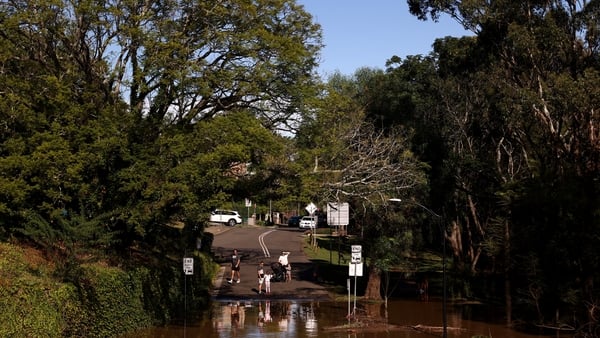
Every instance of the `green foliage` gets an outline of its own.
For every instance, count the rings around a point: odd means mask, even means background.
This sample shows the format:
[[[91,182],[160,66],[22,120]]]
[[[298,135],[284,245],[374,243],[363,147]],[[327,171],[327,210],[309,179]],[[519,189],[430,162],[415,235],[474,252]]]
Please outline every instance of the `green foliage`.
[[[55,278],[54,266],[41,256],[39,251],[0,243],[0,309],[5,316],[0,324],[0,333],[3,337],[20,336],[65,337],[105,337],[114,336],[152,325],[165,324],[175,317],[183,315],[180,311],[183,294],[183,274],[179,262],[171,262],[150,268],[139,265],[127,270],[100,263],[88,264],[80,267],[77,274],[72,282],[65,283]],[[215,265],[208,256],[202,254],[195,257],[195,276],[188,281],[191,292],[188,296],[191,311],[197,311],[205,304],[207,293],[216,270]]]
[[[597,307],[598,292],[589,286],[599,278],[595,246],[598,239],[599,152],[597,131],[598,86],[589,81],[598,81],[598,52],[597,23],[589,18],[597,12],[597,4],[572,1],[534,1],[526,3],[510,1],[469,1],[457,2],[424,0],[409,2],[410,12],[422,19],[437,19],[443,12],[459,20],[477,35],[473,38],[446,38],[435,42],[433,55],[441,79],[432,78],[433,92],[418,93],[433,98],[439,103],[431,106],[443,128],[434,128],[437,124],[428,124],[441,142],[437,158],[442,161],[432,162],[432,193],[457,227],[461,242],[450,241],[457,269],[470,273],[495,273],[510,281],[514,289],[505,291],[504,297],[514,296],[512,304],[521,317],[541,322],[560,321],[574,324],[572,314],[587,323],[590,308]],[[597,328],[598,321],[585,324]]]
[[[179,268],[121,270],[80,264],[84,258],[93,262],[107,253],[119,253],[123,263],[140,251],[155,265],[154,252],[162,258],[191,249],[209,208],[240,205],[244,198],[280,209],[293,209],[308,202],[349,201],[355,222],[370,241],[364,245],[379,267],[391,267],[414,248],[440,249],[441,240],[447,240],[457,281],[466,281],[474,274],[500,276],[513,282],[505,296],[513,295],[524,317],[543,321],[560,315],[584,318],[588,309],[597,307],[598,291],[590,287],[600,278],[597,254],[600,159],[597,110],[600,105],[597,3],[568,1],[476,1],[410,0],[408,9],[421,20],[449,14],[477,35],[473,37],[437,39],[429,57],[391,58],[385,71],[360,68],[352,78],[336,74],[320,88],[313,73],[321,40],[319,28],[294,0],[135,3],[131,2],[31,2],[8,2],[0,7],[0,82],[4,84],[0,105],[0,238],[19,238],[35,244],[55,260],[53,267],[2,263],[1,270],[13,284],[0,281],[3,313],[25,314],[7,319],[6,336],[26,328],[37,335],[52,336],[62,328],[67,335],[113,334],[116,317],[106,306],[117,306],[119,293],[112,295],[106,283],[119,285],[140,324],[169,320],[182,288]],[[450,227],[440,241],[434,223],[412,207],[393,214],[378,208],[389,198],[408,195],[441,212]],[[23,274],[20,269],[56,276],[73,285],[48,283]],[[197,279],[196,295],[203,295],[211,271],[207,267]],[[52,302],[63,302],[62,315],[52,312]],[[296,131],[293,139],[278,135],[276,131]],[[97,311],[102,323],[85,322]],[[79,299],[80,285],[89,286]]]
[[[291,0],[223,1],[213,3],[193,1],[138,4],[130,1],[109,2],[31,2],[9,2],[0,7],[0,68],[0,80],[5,86],[0,99],[0,236],[19,240],[42,249],[54,264],[49,276],[57,278],[59,286],[50,288],[55,301],[64,302],[61,314],[41,303],[33,322],[46,315],[50,334],[31,328],[34,336],[53,336],[62,329],[66,336],[111,336],[134,327],[170,321],[184,289],[179,266],[166,258],[192,249],[209,210],[249,198],[264,204],[271,199],[283,199],[297,188],[299,166],[288,161],[295,153],[291,141],[276,132],[293,128],[307,99],[315,94],[313,73],[321,43],[320,29],[300,6]],[[208,256],[200,254],[201,273],[193,279],[194,305],[201,306],[214,270]],[[127,267],[138,255],[146,258],[142,267],[122,270],[110,266],[114,262]],[[32,291],[32,298],[39,300],[44,294]],[[106,266],[95,262],[106,260]]]
[[[0,310],[4,315],[0,330],[0,335],[4,337],[30,336],[60,337],[63,324],[60,314],[55,311],[57,305],[49,294],[48,290],[54,290],[59,285],[50,279],[46,278],[50,270],[38,256],[33,252],[28,253],[13,246],[0,243]]]
[[[89,2],[47,4],[36,0],[28,6],[10,3],[0,9],[2,30],[0,64],[5,71],[0,76],[10,90],[0,98],[0,115],[6,126],[0,132],[0,235],[19,234],[48,247],[51,238],[72,236],[61,220],[63,213],[78,214],[82,224],[94,219],[106,249],[120,251],[140,241],[153,245],[168,236],[163,226],[179,222],[200,225],[209,209],[248,198],[263,202],[280,198],[294,189],[298,169],[289,165],[281,145],[289,142],[274,132],[291,126],[306,98],[314,94],[313,70],[321,43],[319,26],[311,22],[311,17],[291,0],[243,2],[233,0],[211,4],[200,2],[163,3],[146,7],[127,2],[97,4]],[[28,220],[31,209],[38,214],[33,224]]]
[[[82,270],[83,274],[79,280],[78,290],[81,294],[82,307],[89,313],[83,325],[90,336],[102,337],[113,336],[152,324],[152,318],[149,313],[145,313],[143,299],[151,294],[145,294],[142,285],[143,279],[137,279],[121,269],[97,266],[84,266]]]
[[[61,253],[67,256],[77,254],[78,249],[85,248],[89,246],[98,248],[108,246],[111,242],[110,233],[108,233],[105,227],[107,221],[112,215],[99,215],[95,218],[89,219],[85,216],[78,214],[69,214],[67,210],[62,210],[61,214],[55,216],[54,220],[49,222],[39,214],[34,212],[27,212],[27,221],[22,228],[16,229],[21,233],[41,247],[52,253]]]

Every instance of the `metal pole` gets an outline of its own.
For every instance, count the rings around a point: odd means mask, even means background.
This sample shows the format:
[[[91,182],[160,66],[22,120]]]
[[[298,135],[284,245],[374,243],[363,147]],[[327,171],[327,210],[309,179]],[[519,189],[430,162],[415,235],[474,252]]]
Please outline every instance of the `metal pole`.
[[[354,318],[356,318],[356,278],[357,274],[356,269],[356,263],[352,263],[354,264],[354,307],[352,310],[353,315],[354,313]]]
[[[356,309],[357,291],[357,265],[355,262],[354,265],[354,303],[353,314],[356,319]]]
[[[443,301],[442,305],[443,321],[443,338],[447,338],[447,310],[446,306],[447,300],[447,296],[446,273],[446,248],[445,229],[441,224],[443,219],[440,216],[440,229],[442,230],[443,250],[443,260],[442,264],[443,282]]]
[[[186,276],[184,272],[184,327],[183,336],[184,338],[186,337],[187,317],[187,274]]]
[[[348,278],[347,281],[348,300],[348,312],[347,319],[348,317],[348,322],[350,325],[351,317],[351,295],[350,282],[350,278]]]

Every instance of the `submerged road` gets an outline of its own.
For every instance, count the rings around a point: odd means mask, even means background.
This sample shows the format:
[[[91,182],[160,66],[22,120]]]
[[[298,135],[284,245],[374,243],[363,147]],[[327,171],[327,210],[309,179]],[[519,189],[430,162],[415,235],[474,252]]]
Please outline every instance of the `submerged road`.
[[[303,246],[306,239],[303,232],[297,228],[246,226],[227,227],[222,225],[214,225],[205,230],[214,234],[212,251],[221,266],[213,287],[213,298],[217,300],[239,300],[276,299],[329,300],[328,291],[322,286],[313,282],[314,264],[304,255]],[[257,266],[263,260],[266,273],[271,271],[271,263],[277,262],[282,251],[290,252],[288,260],[292,267],[292,280],[288,282],[271,282],[271,294],[258,294]],[[235,248],[241,257],[240,283],[227,283],[231,275],[230,258]]]

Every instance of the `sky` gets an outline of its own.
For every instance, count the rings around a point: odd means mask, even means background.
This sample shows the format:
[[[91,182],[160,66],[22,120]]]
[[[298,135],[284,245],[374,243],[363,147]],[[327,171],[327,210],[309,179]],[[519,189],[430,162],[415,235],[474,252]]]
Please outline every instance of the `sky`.
[[[432,45],[436,38],[448,36],[458,37],[472,34],[464,29],[447,15],[443,15],[437,23],[430,20],[426,21],[421,21],[409,13],[406,0],[298,0],[299,4],[304,5],[305,10],[313,16],[313,21],[321,25],[323,33],[323,41],[325,46],[321,52],[321,64],[318,71],[325,78],[337,70],[346,75],[352,75],[358,69],[362,67],[385,69],[385,62],[395,55],[404,59],[410,55],[428,55],[432,50]]]

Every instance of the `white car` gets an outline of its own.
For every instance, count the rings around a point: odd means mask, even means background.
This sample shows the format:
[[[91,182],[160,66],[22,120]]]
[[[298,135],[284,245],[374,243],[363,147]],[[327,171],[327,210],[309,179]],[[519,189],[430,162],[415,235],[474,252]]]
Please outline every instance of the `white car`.
[[[304,216],[300,221],[299,228],[307,228],[312,229],[316,228],[317,221],[317,217],[315,216]]]
[[[211,213],[209,221],[215,223],[224,223],[230,226],[234,226],[242,223],[242,218],[237,211],[227,210],[223,210],[217,209]]]

